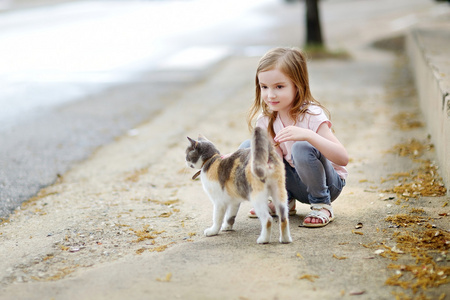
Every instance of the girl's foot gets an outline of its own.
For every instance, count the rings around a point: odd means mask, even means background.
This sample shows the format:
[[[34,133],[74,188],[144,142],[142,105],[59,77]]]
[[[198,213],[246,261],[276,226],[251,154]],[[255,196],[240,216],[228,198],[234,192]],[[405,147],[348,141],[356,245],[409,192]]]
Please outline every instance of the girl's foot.
[[[322,227],[327,225],[332,221],[334,220],[334,216],[333,211],[330,205],[322,204],[314,204],[310,207],[312,211],[305,217],[303,224],[304,227]]]
[[[304,223],[317,224],[323,224],[323,223],[322,219],[315,217],[311,217],[307,216],[304,221]],[[321,209],[320,211],[324,213],[329,217],[331,216],[330,212],[329,211],[325,209]]]

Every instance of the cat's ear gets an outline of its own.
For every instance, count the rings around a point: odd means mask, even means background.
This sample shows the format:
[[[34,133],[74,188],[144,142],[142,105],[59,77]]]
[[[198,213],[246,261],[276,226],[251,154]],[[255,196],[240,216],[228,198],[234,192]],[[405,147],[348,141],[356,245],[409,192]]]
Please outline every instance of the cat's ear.
[[[200,133],[198,137],[199,141],[208,141],[209,143],[209,141],[206,137],[201,134]]]
[[[198,142],[194,140],[189,137],[187,137],[187,138],[190,142],[193,147],[196,148],[196,145],[197,147]]]

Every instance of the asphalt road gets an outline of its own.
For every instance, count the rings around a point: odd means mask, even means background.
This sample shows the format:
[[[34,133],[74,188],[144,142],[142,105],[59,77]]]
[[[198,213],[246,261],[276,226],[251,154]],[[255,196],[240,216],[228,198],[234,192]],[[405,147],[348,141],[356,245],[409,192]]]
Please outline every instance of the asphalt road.
[[[137,134],[132,129],[139,124],[152,118],[165,108],[168,102],[175,101],[186,86],[202,80],[215,65],[225,58],[236,53],[258,56],[275,45],[274,32],[281,27],[298,28],[298,33],[290,29],[291,36],[285,40],[284,45],[292,46],[300,44],[300,4],[268,0],[264,1],[230,2],[225,5],[219,1],[199,1],[181,2],[174,1],[126,2],[102,3],[86,1],[68,2],[34,7],[20,6],[1,12],[0,27],[0,155],[0,218],[4,218],[42,188],[52,183],[76,163],[85,159],[97,148],[124,134]]]

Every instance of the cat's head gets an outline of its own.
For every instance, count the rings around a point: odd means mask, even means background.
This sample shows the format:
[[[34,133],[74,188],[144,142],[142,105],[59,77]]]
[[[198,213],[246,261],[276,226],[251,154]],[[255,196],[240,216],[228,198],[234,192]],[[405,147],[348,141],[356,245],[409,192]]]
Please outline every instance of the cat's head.
[[[200,134],[198,140],[191,139],[190,137],[187,137],[190,143],[186,150],[186,160],[187,166],[193,168],[197,169],[201,169],[205,161],[209,159],[214,155],[219,153],[219,152],[212,142],[211,142]]]

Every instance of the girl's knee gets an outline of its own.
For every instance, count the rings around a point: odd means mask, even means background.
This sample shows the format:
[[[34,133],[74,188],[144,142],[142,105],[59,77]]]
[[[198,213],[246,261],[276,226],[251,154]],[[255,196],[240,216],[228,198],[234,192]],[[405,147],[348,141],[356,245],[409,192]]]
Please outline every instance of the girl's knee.
[[[245,140],[244,143],[243,141],[239,147],[239,149],[245,149],[250,148],[251,144],[251,141],[249,140]]]
[[[294,143],[292,147],[292,152],[296,152],[303,151],[310,149],[314,148],[313,147],[309,142],[305,141],[298,141]]]
[[[316,154],[317,150],[308,142],[304,141],[298,141],[293,144],[292,149],[292,157],[294,161],[299,161],[303,160],[308,159],[312,156],[316,156]]]

